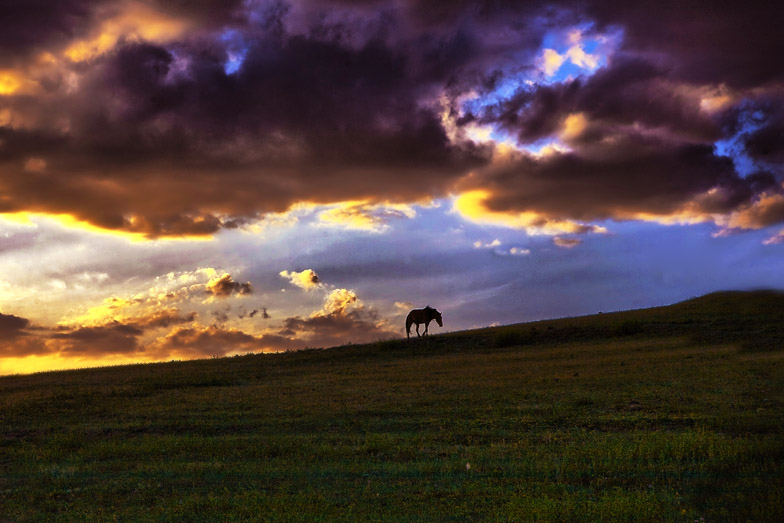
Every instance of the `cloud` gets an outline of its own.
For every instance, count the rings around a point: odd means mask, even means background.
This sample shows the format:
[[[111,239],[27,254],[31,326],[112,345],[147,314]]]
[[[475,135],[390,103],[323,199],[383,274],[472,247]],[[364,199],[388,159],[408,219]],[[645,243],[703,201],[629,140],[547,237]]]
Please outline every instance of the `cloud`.
[[[15,339],[24,334],[24,330],[28,327],[30,323],[28,319],[19,317],[14,315],[9,315],[0,313],[0,339],[7,340]]]
[[[588,224],[595,221],[610,219],[620,220],[639,219],[644,216],[665,218],[681,215],[688,211],[698,221],[715,220],[713,214],[725,215],[749,202],[763,185],[765,177],[739,177],[730,158],[716,156],[712,145],[665,139],[631,131],[615,132],[603,130],[596,139],[584,144],[576,144],[573,150],[538,156],[524,152],[512,152],[472,178],[455,204],[456,210],[467,217],[479,221],[497,222],[550,234],[585,232],[605,232]]]
[[[395,309],[400,313],[406,313],[415,306],[410,302],[403,302],[395,301],[393,305],[394,305]]]
[[[601,227],[548,216],[544,213],[532,209],[524,208],[519,209],[507,208],[500,210],[493,209],[490,205],[495,195],[486,189],[473,189],[462,193],[454,200],[454,208],[461,216],[474,222],[523,229],[530,235],[550,235],[566,233],[585,233],[592,232],[599,233],[605,231]]]
[[[355,305],[359,305],[357,296],[355,292],[347,289],[335,289],[326,296],[322,310],[313,314],[313,317],[318,316],[325,316],[332,315],[345,316],[349,308]]]
[[[137,353],[140,349],[137,338],[144,332],[139,327],[117,323],[94,327],[83,327],[53,334],[47,344],[53,351],[70,356],[103,356],[113,354],[122,354]]]
[[[24,318],[10,314],[4,314],[0,313],[0,355],[5,356],[24,356],[44,353],[47,351],[39,337],[35,333],[35,329],[27,318]]]
[[[274,335],[253,336],[238,329],[222,325],[204,326],[198,323],[196,313],[181,314],[175,309],[162,309],[142,317],[130,318],[123,321],[110,321],[104,324],[88,326],[60,326],[53,329],[38,328],[29,332],[29,321],[12,315],[0,315],[0,337],[5,341],[3,355],[10,357],[21,357],[33,354],[40,355],[44,354],[95,360],[118,355],[147,360],[158,360],[176,357],[199,357],[211,355],[223,355],[247,352],[302,347],[299,341]],[[164,328],[163,334],[156,337],[155,333]]]
[[[484,242],[478,240],[473,243],[474,248],[492,248],[500,246],[501,244],[500,240],[496,239],[492,240],[494,241],[482,243]]]
[[[28,210],[68,214],[100,227],[156,236],[206,235],[269,211],[282,211],[299,201],[376,200],[381,193],[399,202],[445,192],[456,175],[482,162],[483,152],[469,143],[453,144],[446,138],[437,109],[428,102],[450,70],[469,54],[438,55],[451,44],[444,37],[420,40],[421,49],[431,54],[412,54],[403,46],[366,35],[355,45],[340,38],[348,30],[337,21],[332,28],[314,20],[301,31],[287,32],[287,9],[266,11],[266,26],[255,25],[251,11],[239,14],[232,28],[246,42],[241,68],[231,75],[225,69],[230,44],[210,27],[175,31],[160,26],[165,39],[143,34],[147,24],[119,24],[126,35],[100,40],[102,28],[113,20],[141,20],[130,3],[122,3],[112,16],[87,10],[98,19],[86,33],[99,35],[99,40],[76,40],[76,48],[87,42],[78,67],[59,60],[45,72],[57,78],[34,100],[15,98],[3,102],[18,125],[0,127],[6,153],[1,158],[8,188],[15,196],[7,211]],[[47,169],[32,173],[23,168],[29,157],[43,160]]]
[[[221,356],[251,352],[274,351],[299,347],[298,342],[287,337],[268,334],[260,336],[251,335],[240,330],[215,326],[193,326],[174,329],[165,336],[158,339],[150,345],[148,350],[159,358]]]
[[[195,311],[183,315],[177,308],[153,309],[145,315],[123,318],[89,326],[62,325],[56,328],[52,334],[40,333],[50,352],[68,356],[97,357],[119,354],[146,356],[146,343],[142,340],[146,334],[157,329],[164,329],[183,324],[195,322],[197,317]]]
[[[33,59],[43,53],[54,54],[67,54],[69,50],[78,45],[89,51],[105,50],[126,38],[157,39],[171,33],[177,27],[166,27],[167,21],[170,25],[197,28],[215,27],[225,23],[236,17],[241,2],[234,0],[215,2],[210,0],[184,3],[175,3],[158,0],[147,1],[65,0],[41,0],[0,7],[0,14],[6,23],[6,28],[0,36],[0,67],[16,65],[27,60]]]
[[[392,220],[404,218],[412,219],[416,216],[416,212],[410,205],[398,204],[369,204],[365,202],[344,202],[319,213],[318,217],[321,224],[340,226],[348,229],[361,230],[378,233],[384,232],[389,229],[388,223]]]
[[[742,134],[742,141],[746,153],[753,159],[770,164],[778,165],[780,170],[784,160],[784,109],[781,103],[781,99],[764,99],[754,107],[760,117],[759,127],[751,131]]]
[[[774,235],[770,237],[763,241],[763,244],[768,245],[774,245],[784,243],[784,228]]]
[[[262,307],[261,309],[255,309],[247,313],[243,311],[239,316],[240,319],[244,319],[246,317],[250,318],[254,318],[256,315],[260,315],[261,318],[266,320],[272,317],[269,315],[266,307]]]
[[[575,247],[581,243],[582,243],[582,240],[578,238],[569,238],[557,236],[552,239],[554,244],[560,247],[567,248],[571,248]]]
[[[197,312],[190,312],[183,315],[177,308],[169,308],[155,311],[146,316],[138,317],[126,321],[130,325],[142,329],[167,328],[177,324],[188,323],[196,321],[197,316]]]
[[[625,126],[638,132],[640,128],[664,131],[670,136],[709,141],[722,137],[721,121],[701,111],[700,104],[705,93],[698,89],[690,89],[667,78],[667,70],[658,65],[636,57],[621,57],[588,78],[581,77],[561,83],[546,85],[535,84],[521,87],[510,97],[498,104],[490,106],[480,116],[480,122],[497,123],[516,134],[522,143],[529,143],[558,133],[567,117],[579,115],[582,120],[591,122],[602,135],[616,133]],[[594,141],[603,137],[594,134]]]
[[[252,287],[250,282],[240,283],[233,280],[231,276],[228,273],[221,276],[214,278],[207,282],[206,287],[206,292],[216,297],[223,298],[230,296],[234,294],[243,295],[252,294]]]
[[[784,77],[784,72],[769,60],[768,56],[781,56],[784,52],[784,44],[776,35],[777,28],[781,26],[782,16],[780,12],[774,12],[766,2],[753,2],[746,4],[726,4],[720,9],[710,9],[713,4],[707,0],[687,3],[672,1],[661,4],[640,5],[627,9],[618,9],[617,3],[607,0],[592,0],[587,7],[588,14],[602,26],[616,25],[624,28],[624,49],[626,53],[646,54],[655,49],[659,59],[668,64],[673,77],[689,83],[709,83],[743,87],[780,82]]]
[[[784,73],[772,57],[784,55],[784,43],[777,35],[783,20],[763,2],[715,7],[706,1],[626,6],[604,0],[539,3],[288,0],[270,2],[42,1],[0,12],[7,30],[0,37],[0,164],[4,178],[0,212],[32,212],[60,216],[74,227],[95,227],[145,238],[206,236],[259,221],[267,213],[281,213],[303,202],[334,206],[320,214],[322,223],[380,232],[394,218],[410,216],[410,204],[474,190],[485,190],[487,210],[528,217],[553,229],[590,220],[660,216],[662,220],[687,212],[726,215],[760,196],[713,150],[714,142],[737,137],[751,159],[782,181],[781,107]],[[715,188],[730,194],[722,211],[702,212],[695,198]],[[500,168],[495,154],[501,141],[516,149],[538,150]],[[567,81],[553,81],[567,63],[580,71]],[[742,130],[746,117],[760,113],[753,129]]]
[[[546,76],[553,76],[558,70],[567,58],[553,49],[549,49],[544,49],[541,58],[541,66]]]
[[[242,291],[242,286],[211,268],[202,269],[173,273],[159,277],[148,291],[125,297],[111,296],[85,312],[63,320],[54,327],[34,326],[28,319],[10,314],[0,314],[0,338],[3,342],[2,352],[4,357],[44,356],[51,359],[74,359],[82,361],[156,361],[172,358],[189,358],[250,352],[298,349],[307,346],[325,347],[353,341],[367,341],[395,335],[377,311],[361,302],[354,291],[347,289],[332,289],[324,293],[323,306],[306,318],[295,317],[261,328],[256,318],[272,319],[265,306],[234,314],[226,302],[219,306],[212,300],[200,299],[206,289],[211,289],[212,296],[228,296]],[[289,273],[314,288],[323,288],[314,272]],[[205,325],[199,318],[207,318],[211,325]]]
[[[756,199],[731,213],[725,223],[726,227],[741,229],[759,229],[784,222],[784,191],[780,188],[775,192],[764,192]]]
[[[326,295],[321,309],[312,313],[309,318],[293,317],[287,318],[279,332],[280,335],[295,337],[310,346],[318,346],[322,347],[353,342],[358,343],[399,336],[401,334],[395,329],[391,328],[375,309],[365,307],[354,291],[346,289],[334,289]]]
[[[280,276],[289,280],[291,284],[292,284],[307,291],[310,291],[321,287],[322,283],[316,272],[311,269],[306,269],[300,272],[291,271],[284,270],[279,273]]]

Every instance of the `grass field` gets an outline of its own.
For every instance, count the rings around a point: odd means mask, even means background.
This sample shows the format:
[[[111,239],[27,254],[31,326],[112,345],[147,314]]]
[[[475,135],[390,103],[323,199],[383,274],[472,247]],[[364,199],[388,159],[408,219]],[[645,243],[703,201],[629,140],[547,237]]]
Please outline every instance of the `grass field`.
[[[301,352],[0,377],[0,521],[260,520],[431,521],[783,521],[784,507],[784,293],[718,293],[670,307],[541,322],[454,333],[409,341],[397,340]]]

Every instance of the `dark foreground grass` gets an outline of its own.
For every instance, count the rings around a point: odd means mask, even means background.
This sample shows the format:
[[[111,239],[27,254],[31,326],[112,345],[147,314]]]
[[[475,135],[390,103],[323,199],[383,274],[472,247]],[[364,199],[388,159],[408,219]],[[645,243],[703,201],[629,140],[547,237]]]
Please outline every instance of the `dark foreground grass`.
[[[527,324],[437,336],[424,340],[397,340],[317,351],[40,374],[0,378],[0,521],[227,520],[564,521],[781,521],[784,507],[784,295],[771,293],[713,295],[674,307]]]

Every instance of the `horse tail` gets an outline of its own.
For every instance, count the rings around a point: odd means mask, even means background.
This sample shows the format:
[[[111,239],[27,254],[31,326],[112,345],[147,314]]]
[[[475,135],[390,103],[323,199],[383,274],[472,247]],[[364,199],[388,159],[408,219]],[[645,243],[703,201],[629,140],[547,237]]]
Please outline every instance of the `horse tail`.
[[[408,315],[407,315],[405,324],[406,328],[407,337],[410,337],[410,330],[411,326],[413,323],[412,313],[410,311]]]

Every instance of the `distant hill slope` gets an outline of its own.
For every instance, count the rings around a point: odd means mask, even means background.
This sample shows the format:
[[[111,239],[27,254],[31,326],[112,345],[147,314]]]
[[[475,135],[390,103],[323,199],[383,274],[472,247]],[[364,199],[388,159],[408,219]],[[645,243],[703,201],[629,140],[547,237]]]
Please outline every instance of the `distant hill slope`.
[[[667,306],[526,323],[455,333],[451,335],[476,337],[476,341],[501,346],[523,345],[533,343],[573,342],[616,337],[637,336],[667,337],[672,336],[690,336],[695,343],[740,343],[744,350],[764,350],[784,347],[784,292],[773,290],[753,291],[725,291],[713,293]]]
[[[365,344],[351,344],[337,347],[310,349],[263,356],[308,364],[381,355],[385,358],[422,353],[443,353],[473,351],[490,351],[521,346],[563,344],[619,339],[647,338],[688,337],[689,342],[697,345],[736,344],[740,350],[749,351],[784,349],[784,291],[761,290],[757,291],[725,291],[713,293],[667,306],[523,323],[446,333],[419,338],[386,340]],[[58,373],[107,372],[127,372],[130,367],[139,367],[139,371],[159,366],[183,365],[214,369],[218,369],[217,363],[225,361],[226,367],[218,372],[230,374],[244,363],[235,363],[236,357],[214,359],[74,370]]]

